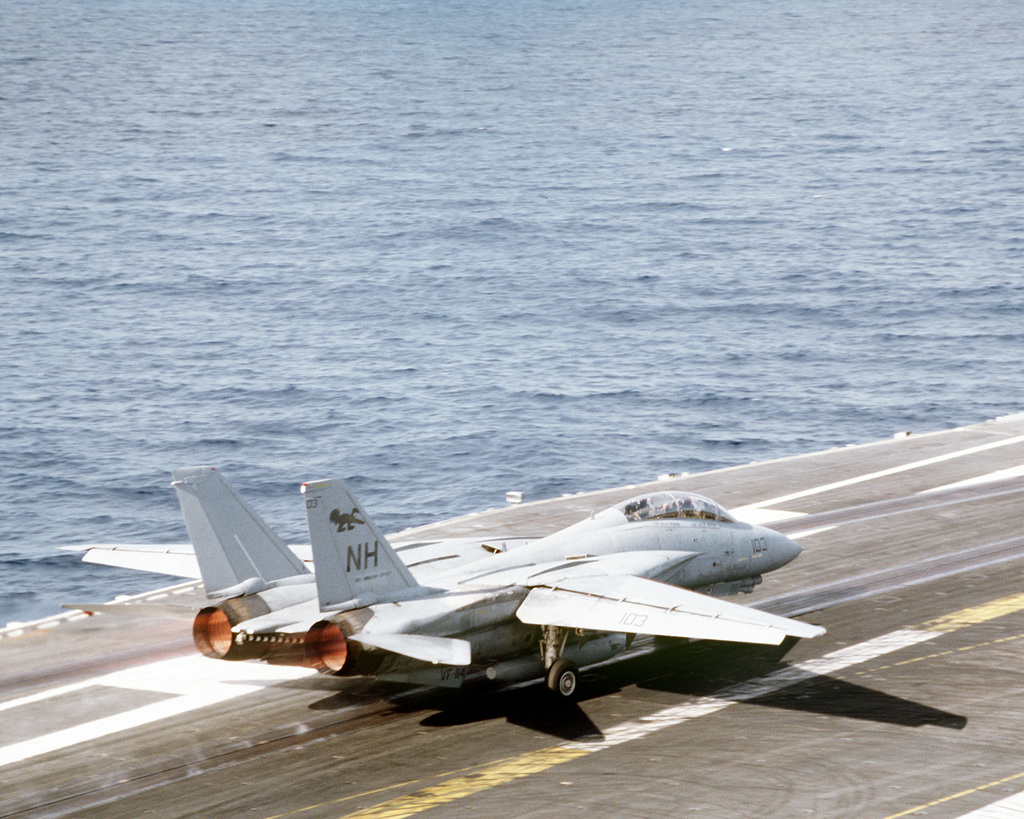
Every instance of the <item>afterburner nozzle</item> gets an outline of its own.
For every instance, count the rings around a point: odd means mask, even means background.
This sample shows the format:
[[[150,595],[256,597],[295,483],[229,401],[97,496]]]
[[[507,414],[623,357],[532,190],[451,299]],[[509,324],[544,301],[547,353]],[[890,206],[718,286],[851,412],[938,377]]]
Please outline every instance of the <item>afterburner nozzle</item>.
[[[324,672],[339,673],[344,669],[349,656],[348,641],[344,633],[337,624],[327,621],[320,621],[312,626],[306,633],[305,640],[307,661],[310,666]]]

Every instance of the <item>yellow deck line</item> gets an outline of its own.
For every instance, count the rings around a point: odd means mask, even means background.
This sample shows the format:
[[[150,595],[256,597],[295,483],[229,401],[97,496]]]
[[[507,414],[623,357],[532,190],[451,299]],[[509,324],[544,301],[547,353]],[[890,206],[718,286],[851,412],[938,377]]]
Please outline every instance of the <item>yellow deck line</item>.
[[[925,622],[918,628],[943,633],[950,633],[959,629],[991,620],[1024,609],[1024,592],[984,604],[966,609]]]
[[[348,819],[401,819],[509,782],[538,773],[593,752],[583,747],[555,746],[526,753],[507,761],[484,769],[476,773],[458,777],[436,786],[430,787],[409,795],[398,797],[382,804],[348,815]]]
[[[941,804],[972,794],[1024,777],[1024,771],[1016,774],[969,789],[923,804],[914,807],[899,813],[889,815],[884,819],[897,819],[926,809]]]

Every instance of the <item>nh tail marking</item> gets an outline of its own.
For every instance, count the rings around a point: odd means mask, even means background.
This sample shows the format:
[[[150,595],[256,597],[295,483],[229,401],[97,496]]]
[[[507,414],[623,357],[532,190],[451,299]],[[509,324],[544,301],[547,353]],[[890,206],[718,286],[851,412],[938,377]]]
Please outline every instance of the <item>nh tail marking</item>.
[[[370,561],[372,558],[373,564],[372,568],[377,568],[378,564],[378,555],[379,541],[374,541],[372,550],[368,543],[357,543],[354,550],[353,546],[347,546],[347,552],[346,573],[351,572],[354,568],[358,571],[371,568]]]
[[[302,486],[316,571],[315,575],[321,610],[342,610],[415,597],[425,593],[367,513],[361,508],[342,481],[311,481]]]

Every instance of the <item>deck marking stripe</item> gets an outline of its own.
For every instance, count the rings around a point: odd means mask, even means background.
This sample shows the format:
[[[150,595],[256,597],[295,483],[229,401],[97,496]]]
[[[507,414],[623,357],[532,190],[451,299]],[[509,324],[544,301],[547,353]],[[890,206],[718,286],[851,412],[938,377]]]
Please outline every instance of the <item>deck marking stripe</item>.
[[[988,621],[1024,609],[1024,592],[984,604],[966,609],[925,622],[919,627],[946,634],[964,627]]]
[[[1019,611],[1024,608],[1024,593],[1015,595],[957,611],[921,624],[922,629],[947,634],[999,617]]]
[[[947,656],[1015,640],[1024,639],[1024,633],[1004,637],[934,653],[896,662],[857,671],[856,676],[869,676],[880,671]]]
[[[1024,792],[1020,792],[962,816],[960,819],[1011,819],[1024,817]]]
[[[328,806],[356,800],[393,790],[404,788],[424,782],[480,769],[482,764],[475,764],[457,770],[392,784],[371,790],[342,797],[325,802],[311,805],[271,816],[265,819],[284,819],[284,817],[294,816],[312,810],[322,809]]]
[[[1021,435],[969,448],[879,471],[819,486],[752,504],[745,508],[751,509],[769,507],[814,495],[923,467],[997,448],[1024,442],[1024,435]]]
[[[6,710],[75,692],[76,691],[96,685],[96,680],[91,679],[89,680],[48,689],[35,694],[4,702],[0,702],[0,712]]]
[[[374,807],[349,815],[363,819],[400,819],[497,786],[534,774],[587,754],[590,750],[565,746],[555,746],[523,754],[505,762],[485,768],[476,773],[455,778],[439,785],[424,789],[412,794],[393,799]]]
[[[926,490],[919,494],[924,494],[974,486],[1016,478],[1020,477],[1024,477],[1024,465],[1023,465],[997,471],[938,487],[933,488]]]
[[[59,750],[153,722],[173,717],[204,706],[214,704],[228,698],[212,692],[206,696],[182,696],[141,707],[126,712],[46,734],[0,748],[0,766],[16,763],[39,755]],[[233,691],[230,696],[237,696]]]
[[[937,805],[941,804],[1003,784],[1017,779],[1024,778],[1024,772],[1019,773],[972,788],[923,804],[914,807],[898,813],[889,815],[884,819],[898,819],[915,813]]]
[[[733,517],[741,522],[756,525],[764,525],[769,526],[774,523],[804,516],[806,513],[770,509],[763,504],[754,504],[754,505],[734,507],[729,510]]]
[[[71,693],[93,686],[103,686],[168,694],[171,698],[110,716],[61,729],[27,740],[0,747],[0,767],[164,719],[260,690],[269,685],[314,673],[308,669],[271,665],[233,663],[209,659],[197,654],[134,667],[53,689],[0,704],[0,710],[10,710],[20,706]]]

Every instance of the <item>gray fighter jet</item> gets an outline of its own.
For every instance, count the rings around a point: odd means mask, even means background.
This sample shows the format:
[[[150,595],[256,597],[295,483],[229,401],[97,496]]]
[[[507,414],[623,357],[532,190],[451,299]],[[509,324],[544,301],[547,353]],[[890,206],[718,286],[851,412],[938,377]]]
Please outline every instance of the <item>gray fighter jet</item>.
[[[579,667],[605,661],[628,647],[637,634],[769,644],[823,634],[823,628],[725,601],[720,597],[754,589],[763,574],[786,565],[802,551],[796,543],[769,529],[736,521],[714,501],[689,492],[659,491],[617,504],[548,537],[532,540],[459,542],[450,559],[407,565],[340,479],[303,483],[315,575],[210,466],[174,471],[174,482],[210,604],[195,615],[193,634],[197,648],[209,657],[307,666],[338,676],[370,676],[381,680],[458,687],[469,679],[520,680],[545,676],[549,688],[566,699],[576,694]],[[134,568],[153,568],[157,561],[134,560]]]

